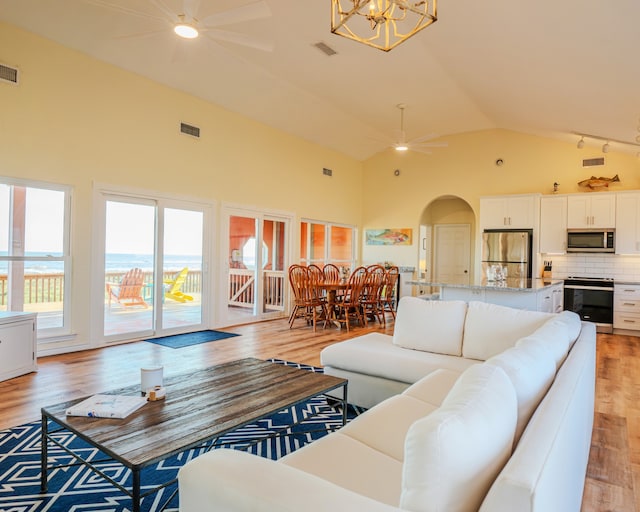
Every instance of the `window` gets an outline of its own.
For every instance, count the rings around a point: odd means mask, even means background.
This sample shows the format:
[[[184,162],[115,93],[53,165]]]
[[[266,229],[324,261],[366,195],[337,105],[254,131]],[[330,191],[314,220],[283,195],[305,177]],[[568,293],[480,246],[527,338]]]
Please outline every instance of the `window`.
[[[38,312],[38,332],[40,337],[68,334],[68,298],[70,267],[68,226],[69,218],[70,190],[66,187],[4,178],[0,178],[0,311]]]
[[[355,228],[351,226],[334,224],[315,221],[301,221],[301,227],[300,262],[307,265],[314,264],[321,266],[327,263],[331,263],[341,266],[353,267],[355,263]]]

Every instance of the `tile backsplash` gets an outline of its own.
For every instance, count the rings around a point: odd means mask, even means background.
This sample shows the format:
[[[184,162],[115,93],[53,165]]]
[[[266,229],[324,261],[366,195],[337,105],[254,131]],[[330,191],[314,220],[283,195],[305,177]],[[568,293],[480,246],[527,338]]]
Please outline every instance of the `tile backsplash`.
[[[598,253],[594,254],[582,253],[578,254],[556,255],[542,255],[542,260],[550,259],[553,263],[553,278],[564,278],[569,276],[592,277],[613,278],[614,280],[640,282],[640,256],[623,256],[619,255]]]

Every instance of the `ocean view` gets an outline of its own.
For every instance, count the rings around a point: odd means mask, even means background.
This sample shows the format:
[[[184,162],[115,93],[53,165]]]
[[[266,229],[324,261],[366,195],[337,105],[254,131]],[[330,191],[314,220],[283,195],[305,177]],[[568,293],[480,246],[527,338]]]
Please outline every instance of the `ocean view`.
[[[132,268],[140,268],[144,271],[149,271],[153,270],[153,255],[149,254],[106,254],[105,267],[107,273],[112,272],[124,272]],[[180,270],[186,266],[191,270],[201,270],[201,257],[190,255],[165,255],[165,270]],[[34,274],[62,273],[63,269],[63,263],[59,261],[27,261],[25,264],[25,273]],[[8,269],[8,261],[0,261],[0,273],[6,273]],[[30,257],[46,257],[47,253],[34,253],[26,254]],[[8,253],[0,251],[0,257],[7,256]]]

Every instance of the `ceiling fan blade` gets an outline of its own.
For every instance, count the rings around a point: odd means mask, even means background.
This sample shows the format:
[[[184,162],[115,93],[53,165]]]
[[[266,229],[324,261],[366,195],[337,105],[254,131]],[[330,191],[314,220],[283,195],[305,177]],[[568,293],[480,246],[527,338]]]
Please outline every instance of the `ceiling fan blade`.
[[[118,40],[123,40],[143,38],[152,36],[160,34],[167,33],[167,29],[160,29],[162,30],[147,31],[139,33],[129,34],[119,36],[115,36],[111,39]]]
[[[429,148],[444,147],[448,147],[448,143],[446,142],[435,142],[429,143],[431,142],[425,142],[427,143],[423,143],[413,144],[418,147]]]
[[[172,21],[177,21],[178,17],[176,12],[175,12],[161,0],[149,0],[156,8],[163,12],[168,19]]]
[[[270,17],[272,14],[266,1],[260,0],[260,1],[252,3],[239,7],[213,14],[201,20],[202,25],[206,27],[213,27],[227,25]]]
[[[439,137],[439,135],[435,133],[431,133],[411,140],[408,144],[425,142],[435,138]]]
[[[409,147],[409,150],[415,152],[426,154],[432,154],[432,152],[428,150],[415,147]]]
[[[188,19],[192,19],[196,18],[199,10],[200,4],[200,0],[184,0],[183,6],[183,10]]]
[[[215,41],[223,41],[232,43],[268,52],[273,51],[273,44],[248,35],[235,32],[232,32],[215,29],[208,29],[205,33],[206,36]]]
[[[84,2],[109,9],[118,12],[130,15],[166,22],[166,19],[152,14],[140,11],[104,0],[83,0]]]

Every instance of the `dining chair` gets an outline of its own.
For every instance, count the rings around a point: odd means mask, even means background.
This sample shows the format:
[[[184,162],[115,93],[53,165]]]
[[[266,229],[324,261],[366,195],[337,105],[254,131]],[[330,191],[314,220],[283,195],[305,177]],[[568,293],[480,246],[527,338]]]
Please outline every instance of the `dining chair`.
[[[349,333],[349,324],[350,318],[356,318],[363,327],[365,322],[360,302],[362,292],[367,276],[367,271],[365,267],[358,267],[352,272],[344,292],[340,297],[336,299],[336,306],[338,313],[336,320],[341,323],[344,323]]]
[[[396,306],[396,288],[398,284],[399,274],[399,269],[397,266],[393,266],[386,270],[385,276],[385,280],[381,294],[381,299],[383,323],[386,327],[386,313],[390,312],[395,321],[396,313],[395,314]]]
[[[334,264],[328,263],[322,269],[324,277],[324,282],[328,284],[336,284],[340,283],[340,271],[338,267]]]
[[[364,284],[360,302],[363,312],[365,323],[367,323],[369,318],[376,319],[382,324],[385,323],[383,319],[384,315],[381,299],[381,294],[386,276],[385,268],[380,265],[370,265],[367,269],[367,277]]]
[[[313,331],[316,332],[317,320],[323,319],[325,328],[328,318],[326,302],[319,294],[318,282],[318,273],[306,267],[299,265],[292,265],[289,269],[289,279],[294,298],[294,306],[289,318],[290,329],[297,318],[305,318],[307,324],[311,323],[313,327]]]

